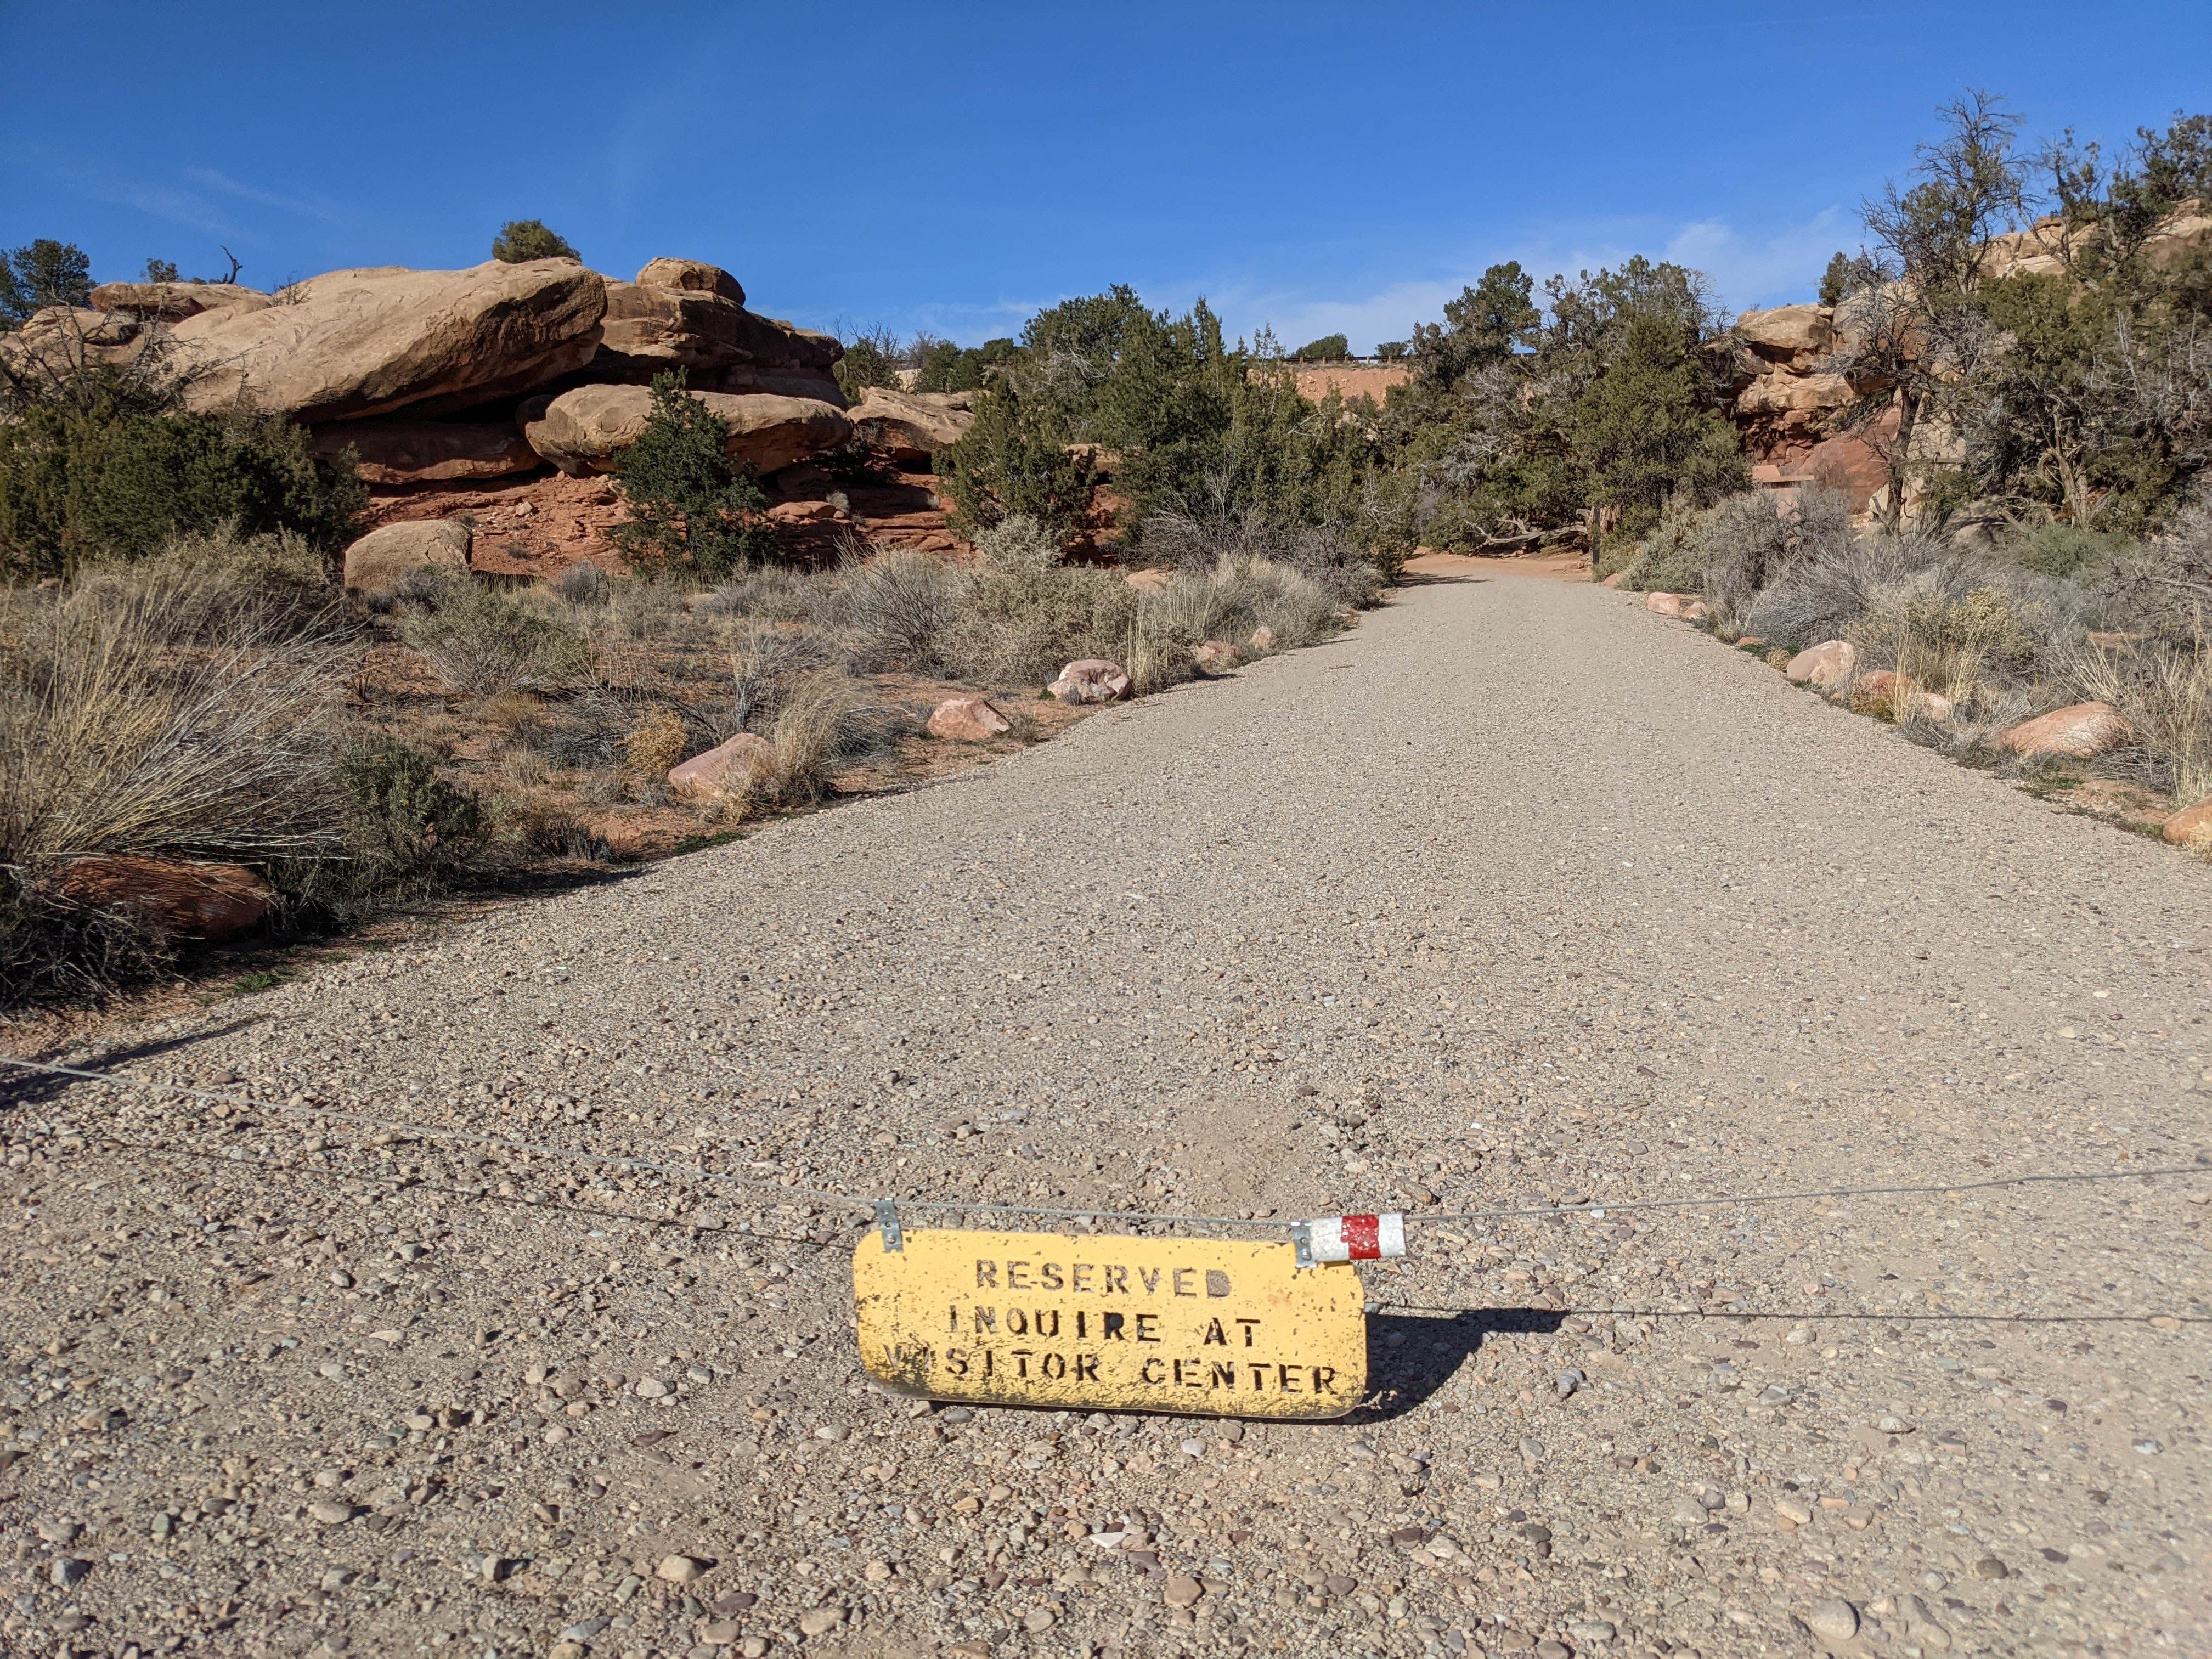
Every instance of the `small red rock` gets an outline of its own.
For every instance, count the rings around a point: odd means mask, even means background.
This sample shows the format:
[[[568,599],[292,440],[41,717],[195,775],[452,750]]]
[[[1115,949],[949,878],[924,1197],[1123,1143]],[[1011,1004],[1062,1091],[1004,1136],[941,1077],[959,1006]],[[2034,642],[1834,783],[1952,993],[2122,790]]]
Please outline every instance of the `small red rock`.
[[[969,696],[947,698],[936,706],[926,725],[930,734],[942,738],[966,741],[983,741],[1012,730],[1010,720],[985,697]]]
[[[1647,593],[1645,599],[1645,609],[1653,614],[1670,617],[1680,617],[1682,614],[1686,595],[1656,591]]]
[[[1115,701],[1127,695],[1131,683],[1127,675],[1117,664],[1103,659],[1086,659],[1066,664],[1059,678],[1048,688],[1052,696],[1066,703],[1089,703]]]
[[[1830,690],[1848,681],[1856,664],[1856,647],[1846,641],[1832,640],[1815,644],[1794,656],[1783,670],[1786,678],[1795,684],[1809,684],[1821,690]]]
[[[2160,832],[2164,839],[2176,845],[2194,848],[2201,843],[2212,851],[2212,797],[2208,797],[2176,812],[2163,822]]]
[[[55,887],[64,898],[78,904],[137,909],[168,933],[191,939],[211,940],[229,938],[258,924],[264,918],[276,896],[252,871],[235,865],[196,863],[125,855],[102,855],[77,860],[61,872]]]
[[[1241,665],[1244,659],[1243,652],[1232,642],[1209,639],[1196,647],[1193,653],[1193,665],[1200,674],[1210,677],[1226,673]]]
[[[2102,753],[2128,741],[2132,733],[2125,719],[2114,706],[2100,702],[2088,702],[2062,708],[2026,721],[2003,732],[1992,740],[1992,747],[2023,756],[2051,755],[2085,759]]]
[[[702,796],[739,792],[757,775],[774,767],[776,757],[774,744],[754,733],[740,732],[709,750],[679,763],[666,775],[670,788],[680,793]]]

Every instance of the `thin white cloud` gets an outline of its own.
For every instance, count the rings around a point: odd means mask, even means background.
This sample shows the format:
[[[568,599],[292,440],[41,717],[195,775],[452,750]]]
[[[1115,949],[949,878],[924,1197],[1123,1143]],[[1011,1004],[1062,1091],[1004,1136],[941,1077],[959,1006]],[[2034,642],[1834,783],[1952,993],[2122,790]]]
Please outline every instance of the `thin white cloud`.
[[[1810,299],[1830,253],[1858,246],[1857,225],[1846,210],[1831,205],[1805,220],[1747,230],[1716,218],[1668,226],[1627,221],[1577,225],[1446,263],[1438,275],[1399,280],[1352,296],[1272,284],[1249,275],[1137,283],[1146,304],[1182,312],[1203,295],[1220,317],[1230,337],[1249,338],[1269,326],[1285,350],[1332,333],[1345,333],[1356,351],[1369,352],[1379,341],[1407,339],[1416,322],[1440,320],[1445,303],[1474,283],[1491,264],[1516,258],[1540,287],[1547,276],[1618,266],[1636,253],[1687,264],[1707,274],[1726,313]],[[997,335],[1015,335],[1036,312],[1073,295],[1070,293],[969,303],[951,302],[891,308],[856,319],[864,324],[882,323],[905,335],[923,329],[971,344]],[[812,325],[849,333],[855,318],[817,316]]]
[[[335,223],[340,216],[336,204],[313,193],[288,195],[238,181],[212,168],[189,168],[185,176],[203,186],[249,203]]]
[[[218,206],[194,191],[137,182],[102,181],[91,184],[88,191],[98,199],[131,209],[166,222],[219,236],[247,242],[258,240],[239,228]]]
[[[1368,295],[1348,298],[1238,283],[1217,288],[1209,296],[1231,332],[1249,335],[1263,325],[1271,326],[1286,349],[1337,331],[1347,334],[1355,350],[1370,350],[1379,340],[1407,338],[1414,322],[1440,320],[1443,307],[1493,263],[1516,258],[1540,287],[1547,276],[1617,266],[1638,252],[1694,267],[1708,275],[1724,308],[1729,312],[1810,299],[1830,253],[1857,246],[1857,228],[1843,209],[1831,205],[1806,220],[1747,232],[1722,220],[1703,220],[1668,228],[1626,224],[1589,225],[1468,259],[1433,278],[1395,282]]]
[[[1666,245],[1665,258],[1703,270],[1712,277],[1720,294],[1739,308],[1774,305],[1809,298],[1829,256],[1838,250],[1854,250],[1861,240],[1859,228],[1839,206],[1830,206],[1804,222],[1782,226],[1762,234],[1747,234],[1722,221],[1703,221],[1683,227]]]

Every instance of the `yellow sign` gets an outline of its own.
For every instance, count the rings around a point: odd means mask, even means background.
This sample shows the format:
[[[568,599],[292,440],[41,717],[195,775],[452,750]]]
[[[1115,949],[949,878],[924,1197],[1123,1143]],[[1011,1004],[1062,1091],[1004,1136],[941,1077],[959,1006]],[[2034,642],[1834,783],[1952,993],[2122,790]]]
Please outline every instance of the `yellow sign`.
[[[1346,1414],[1364,1395],[1367,1372],[1364,1290],[1355,1270],[1344,1265],[1297,1270],[1291,1243],[907,1230],[900,1250],[886,1249],[881,1229],[870,1228],[855,1249],[854,1280],[860,1353],[869,1373],[901,1393],[936,1399],[1022,1406],[1279,1419],[1329,1419]]]

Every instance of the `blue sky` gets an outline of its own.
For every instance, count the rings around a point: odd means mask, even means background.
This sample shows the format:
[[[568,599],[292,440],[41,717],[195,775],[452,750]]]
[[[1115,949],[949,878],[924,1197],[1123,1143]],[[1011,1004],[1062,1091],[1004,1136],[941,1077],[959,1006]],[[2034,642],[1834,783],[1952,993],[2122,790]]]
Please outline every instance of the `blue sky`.
[[[2112,138],[2212,102],[2212,3],[2008,3],[1296,5],[810,4],[417,4],[33,5],[0,0],[0,38],[12,67],[0,123],[0,246],[47,234],[82,244],[101,279],[135,275],[149,255],[215,273],[227,243],[259,287],[343,265],[475,264],[503,219],[537,216],[566,234],[594,267],[623,276],[661,253],[706,258],[735,271],[757,308],[816,326],[927,327],[969,342],[1012,331],[1038,307],[1124,280],[1159,306],[1208,296],[1238,332],[1271,324],[1288,344],[1342,328],[1359,348],[1405,333],[1496,258],[1517,258],[1540,274],[1610,263],[1638,251],[1701,266],[1735,306],[1808,298],[1830,251],[1856,243],[1856,208],[1934,130],[1933,107],[1969,85],[2002,92],[2039,134],[2067,127]]]

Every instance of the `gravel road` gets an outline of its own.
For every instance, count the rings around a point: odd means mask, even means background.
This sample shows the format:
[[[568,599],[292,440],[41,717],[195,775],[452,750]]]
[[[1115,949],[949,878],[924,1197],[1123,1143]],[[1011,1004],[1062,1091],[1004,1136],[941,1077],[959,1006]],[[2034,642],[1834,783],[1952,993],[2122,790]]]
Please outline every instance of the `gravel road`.
[[[895,1655],[2112,1654],[2209,1652],[2204,1176],[1481,1223],[1419,1223],[1424,1211],[2177,1165],[2212,1158],[2212,871],[1944,762],[1698,634],[1589,586],[1498,578],[1412,586],[1344,640],[1090,719],[1061,739],[908,796],[859,801],[593,888],[509,908],[78,1052],[140,1075],[251,1095],[254,1107],[38,1085],[6,1095],[0,1346],[0,1650],[13,1654]],[[1358,1269],[1369,1290],[1374,1405],[1343,1423],[1296,1425],[920,1407],[865,1386],[849,1323],[854,1212],[751,1204],[708,1185],[287,1119],[282,1104],[370,1112],[857,1191],[1269,1217],[1405,1207],[1411,1259]]]

